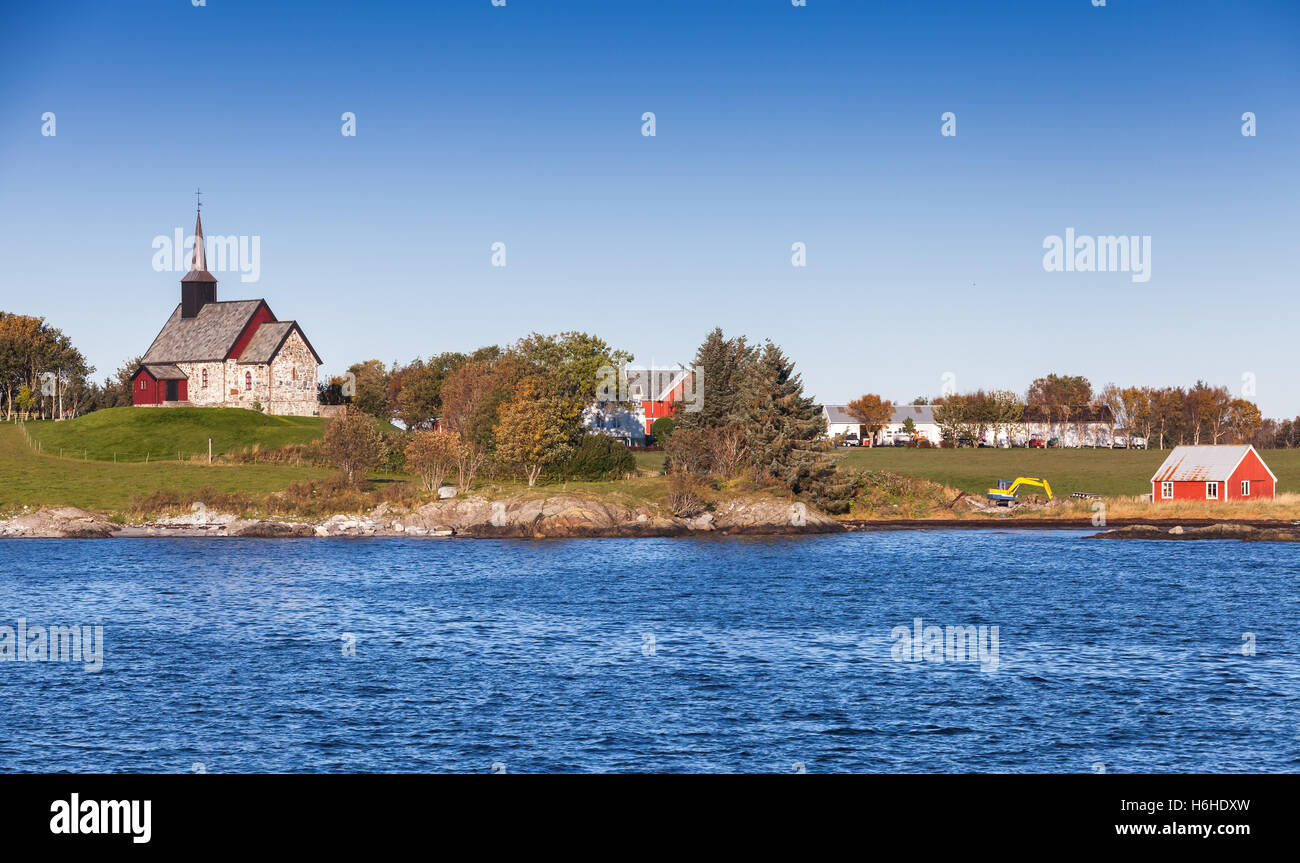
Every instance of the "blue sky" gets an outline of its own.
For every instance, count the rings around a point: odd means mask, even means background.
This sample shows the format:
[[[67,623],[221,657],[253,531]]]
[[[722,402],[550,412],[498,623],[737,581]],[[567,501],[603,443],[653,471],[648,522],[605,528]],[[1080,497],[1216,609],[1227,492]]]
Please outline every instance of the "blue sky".
[[[43,316],[69,334],[103,375],[145,349],[177,301],[179,273],[153,271],[153,237],[193,226],[195,187],[202,186],[207,232],[261,237],[260,282],[220,272],[219,298],[265,297],[279,317],[299,319],[331,372],[370,356],[389,361],[570,329],[593,331],[647,363],[687,362],[709,328],[775,340],[793,356],[817,399],[836,403],[873,391],[898,400],[938,393],[948,372],[959,389],[1024,387],[1051,370],[1125,384],[1192,384],[1198,377],[1237,390],[1249,372],[1266,416],[1300,414],[1295,342],[1300,264],[1300,2],[1246,0],[981,2],[710,0],[664,2],[541,0],[276,4],[212,1],[4,4],[0,42],[0,309]],[[1066,232],[1151,236],[1151,279],[1137,284],[1128,273],[1045,272],[1043,238]],[[793,242],[807,244],[807,267],[790,266]],[[492,243],[506,243],[507,267],[490,266]],[[357,136],[340,135],[342,112],[357,114]],[[957,136],[939,134],[945,111],[957,115]],[[1243,112],[1256,113],[1258,135],[1241,135]],[[656,137],[641,136],[644,111],[656,113]],[[57,135],[41,136],[43,113],[55,112]]]

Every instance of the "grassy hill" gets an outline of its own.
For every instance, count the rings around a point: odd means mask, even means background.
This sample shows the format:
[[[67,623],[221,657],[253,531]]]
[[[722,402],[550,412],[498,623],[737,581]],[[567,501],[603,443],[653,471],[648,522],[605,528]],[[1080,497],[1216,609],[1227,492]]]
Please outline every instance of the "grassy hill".
[[[125,462],[171,460],[207,454],[209,437],[214,456],[258,445],[265,450],[308,442],[321,437],[324,422],[321,418],[269,416],[250,410],[218,408],[141,408],[123,407],[99,411],[67,421],[28,422],[26,427],[32,439],[40,443],[42,454],[78,459]]]
[[[158,461],[147,464],[140,462],[117,464],[37,453],[25,442],[21,429],[14,423],[0,423],[0,511],[12,511],[24,505],[71,505],[106,511],[120,511],[126,508],[132,497],[164,489],[197,494],[200,489],[212,489],[218,492],[243,492],[257,496],[280,490],[291,483],[321,478],[333,474],[328,469],[266,464],[209,466],[205,464]],[[139,413],[168,413],[163,410],[143,410]]]
[[[872,470],[884,470],[921,477],[975,494],[983,494],[1000,479],[1013,479],[1018,476],[1045,477],[1058,497],[1079,491],[1111,496],[1150,494],[1150,479],[1169,452],[1157,450],[1055,449],[919,449],[881,447],[838,451],[838,462],[841,466]],[[1267,450],[1260,453],[1277,476],[1279,493],[1300,491],[1300,450]]]

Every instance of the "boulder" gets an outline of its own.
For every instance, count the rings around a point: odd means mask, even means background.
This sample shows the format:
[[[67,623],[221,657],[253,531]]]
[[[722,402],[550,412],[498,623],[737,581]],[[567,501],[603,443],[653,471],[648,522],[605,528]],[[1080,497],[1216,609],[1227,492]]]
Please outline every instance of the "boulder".
[[[765,534],[780,533],[818,533],[841,532],[846,528],[834,519],[802,503],[768,498],[745,498],[726,502],[716,509],[712,523],[713,528],[721,532]]]
[[[0,522],[0,536],[78,538],[107,538],[113,536],[120,528],[101,515],[93,513],[74,507],[55,507],[21,515],[7,522]]]
[[[257,521],[241,521],[230,525],[227,530],[227,535],[238,537],[272,538],[307,537],[318,535],[316,529],[313,525],[256,520]]]

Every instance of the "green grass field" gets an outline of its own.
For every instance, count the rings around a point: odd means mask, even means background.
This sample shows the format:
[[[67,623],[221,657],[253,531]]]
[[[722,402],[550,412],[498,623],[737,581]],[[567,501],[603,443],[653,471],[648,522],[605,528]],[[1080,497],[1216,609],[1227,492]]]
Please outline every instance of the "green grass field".
[[[324,419],[313,417],[268,416],[251,410],[214,408],[141,408],[124,407],[98,411],[64,422],[47,421],[26,423],[26,428],[32,439],[39,443],[43,454],[80,459],[116,462],[175,460],[207,455],[209,437],[214,456],[258,445],[265,450],[305,443],[322,437]]]
[[[35,453],[25,442],[20,428],[16,424],[0,423],[0,510],[12,511],[25,505],[71,505],[93,510],[120,511],[125,509],[134,495],[165,489],[196,493],[202,488],[211,488],[219,492],[243,491],[254,495],[264,495],[281,489],[293,482],[332,476],[332,471],[318,468],[260,464],[208,466],[204,464],[160,461],[149,463],[114,463]]]
[[[1019,476],[1045,477],[1057,496],[1067,496],[1075,492],[1090,492],[1106,496],[1139,495],[1151,492],[1149,480],[1169,452],[1157,450],[1054,449],[920,449],[882,447],[838,450],[837,459],[841,466],[872,470],[884,470],[921,477],[975,494],[983,494],[1000,479],[1013,479]],[[1260,454],[1278,478],[1279,492],[1300,490],[1300,450],[1267,450]]]

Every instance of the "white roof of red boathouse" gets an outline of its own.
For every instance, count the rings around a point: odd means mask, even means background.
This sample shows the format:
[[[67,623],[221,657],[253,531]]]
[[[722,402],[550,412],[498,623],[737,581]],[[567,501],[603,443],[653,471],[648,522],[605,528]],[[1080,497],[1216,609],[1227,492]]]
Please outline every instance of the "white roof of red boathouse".
[[[1183,481],[1227,481],[1248,453],[1254,452],[1276,483],[1276,477],[1251,445],[1182,445],[1174,448],[1152,477],[1152,482]]]

